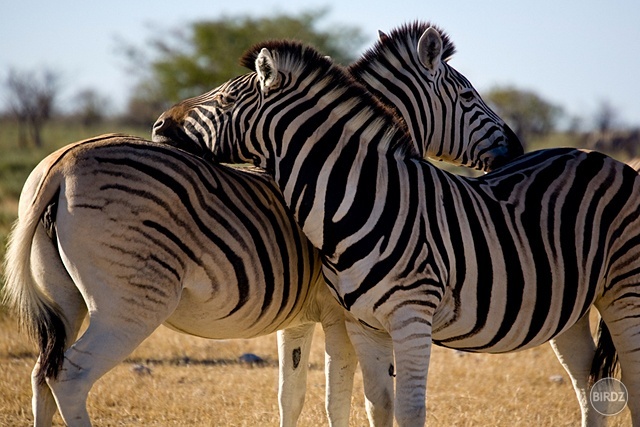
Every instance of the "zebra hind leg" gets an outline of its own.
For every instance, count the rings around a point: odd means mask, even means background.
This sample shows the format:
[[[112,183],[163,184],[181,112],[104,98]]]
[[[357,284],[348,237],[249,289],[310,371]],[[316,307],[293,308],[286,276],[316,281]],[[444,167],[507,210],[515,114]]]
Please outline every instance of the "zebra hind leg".
[[[614,299],[614,303],[607,304],[599,303],[597,307],[605,324],[600,326],[607,328],[618,355],[618,359],[622,375],[621,379],[628,392],[628,406],[631,413],[633,427],[640,427],[640,303],[640,285],[624,286],[624,288]],[[600,336],[607,337],[606,330]]]
[[[64,334],[65,338],[64,351],[68,348],[77,336],[87,312],[86,306],[79,291],[63,265],[54,243],[46,233],[43,227],[39,227],[34,234],[31,253],[31,276],[36,282],[38,287],[44,290],[56,304],[64,329]],[[57,408],[55,400],[51,390],[45,380],[44,374],[48,369],[41,366],[41,356],[36,363],[32,373],[32,408],[35,426],[51,426],[53,417]],[[55,333],[53,330],[48,333]]]
[[[174,312],[182,295],[182,283],[191,280],[180,267],[182,260],[175,255],[169,256],[159,249],[155,239],[143,234],[124,234],[128,229],[126,225],[115,227],[96,211],[77,210],[73,215],[67,215],[74,203],[62,199],[56,220],[58,248],[62,262],[82,295],[89,314],[89,325],[79,339],[70,345],[65,353],[62,367],[57,377],[48,377],[47,382],[54,396],[61,415],[68,426],[91,426],[86,406],[87,395],[95,382],[124,359]],[[153,256],[144,256],[154,249]]]
[[[62,367],[58,376],[47,378],[47,382],[56,400],[59,411],[66,424],[72,426],[91,426],[86,406],[87,396],[94,383],[111,369],[121,362],[147,337],[171,315],[180,300],[179,283],[167,283],[157,282],[146,285],[143,281],[134,285],[120,272],[110,272],[99,264],[95,257],[91,262],[75,262],[72,277],[84,296],[89,312],[89,326],[77,341],[71,345],[65,353]],[[72,256],[70,251],[66,253],[65,265],[71,265],[70,259],[82,259],[76,253]],[[146,290],[152,288],[162,289],[162,293],[149,297]],[[154,276],[141,269],[141,277],[149,277],[150,283]]]
[[[91,426],[86,406],[87,395],[95,382],[122,361],[146,338],[161,324],[162,320],[155,320],[151,321],[143,316],[139,316],[139,322],[135,323],[123,321],[123,317],[127,319],[126,315],[117,309],[113,314],[108,309],[103,311],[90,314],[89,326],[82,336],[65,352],[65,359],[60,373],[57,378],[47,378],[47,382],[52,391],[63,419],[68,426]]]
[[[579,402],[582,418],[582,427],[606,425],[605,417],[594,410],[589,401],[589,377],[592,364],[596,350],[594,342],[591,334],[589,320],[589,315],[588,313],[574,325],[557,337],[553,339],[550,343],[560,362],[568,373]]]

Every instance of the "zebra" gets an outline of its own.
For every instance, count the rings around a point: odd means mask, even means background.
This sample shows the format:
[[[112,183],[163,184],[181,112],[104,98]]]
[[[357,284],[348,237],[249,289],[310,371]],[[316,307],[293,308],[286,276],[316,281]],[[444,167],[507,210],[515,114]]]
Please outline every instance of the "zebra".
[[[249,338],[279,332],[281,425],[295,425],[302,408],[311,338],[316,323],[321,323],[326,334],[327,412],[331,426],[347,426],[356,359],[345,329],[343,309],[334,301],[322,279],[318,255],[285,209],[271,179],[261,172],[209,164],[200,158],[174,147],[124,135],[103,135],[66,146],[46,157],[29,175],[20,198],[19,217],[11,233],[5,261],[6,282],[4,291],[7,304],[18,309],[20,320],[39,344],[40,355],[32,374],[34,426],[50,425],[57,406],[66,425],[90,425],[85,399],[94,382],[121,361],[161,324],[183,333],[214,339]],[[90,324],[80,339],[75,340],[88,311]]]
[[[416,21],[393,29],[388,35],[380,31],[379,40],[348,68],[349,73],[379,99],[405,120],[414,144],[420,156],[484,171],[495,169],[523,153],[522,145],[518,138],[505,122],[486,104],[469,80],[448,63],[456,49],[448,34],[435,23]],[[438,74],[433,77],[424,74],[428,70],[422,63],[430,52],[438,52],[431,67]]]
[[[529,153],[480,178],[467,178],[447,173],[424,161],[397,118],[351,77],[312,48],[292,41],[272,41],[253,46],[240,61],[253,72],[229,80],[206,94],[180,102],[162,114],[154,126],[153,139],[161,142],[167,137],[207,146],[216,162],[252,162],[272,175],[296,221],[322,256],[323,273],[333,295],[348,312],[347,327],[362,368],[368,416],[373,425],[392,425],[394,413],[399,426],[424,426],[426,414],[426,382],[432,343],[465,351],[499,353],[526,349],[550,341],[573,380],[585,425],[601,424],[603,417],[588,406],[589,382],[613,373],[617,356],[627,390],[634,427],[640,424],[640,208],[635,196],[640,190],[640,177],[633,169],[601,153],[572,149],[550,149]],[[589,330],[588,310],[594,306],[602,316],[597,350]],[[424,58],[425,72],[437,76],[442,70],[429,68],[438,57],[429,54]]]
[[[148,204],[144,210],[162,219],[141,224],[152,229],[138,243],[149,251],[170,234],[185,239],[176,257],[153,254],[147,262],[170,266],[177,260],[195,269],[226,264],[224,280],[217,276],[208,282],[220,292],[242,294],[213,309],[208,302],[184,298],[166,302],[178,308],[158,307],[153,319],[138,335],[128,330],[125,347],[93,349],[108,353],[113,364],[95,366],[80,357],[73,346],[66,356],[70,362],[91,371],[91,378],[75,378],[75,386],[58,401],[63,418],[88,423],[84,401],[92,383],[121,359],[168,315],[167,325],[183,332],[213,338],[243,338],[266,334],[279,328],[280,388],[279,394],[281,425],[294,425],[302,409],[309,347],[315,321],[323,324],[327,341],[327,412],[331,426],[347,424],[355,358],[344,328],[344,316],[321,279],[319,258],[285,210],[276,186],[267,175],[215,165],[206,167],[182,151],[169,148],[177,143],[169,140],[162,146],[130,136],[102,136],[74,144],[46,158],[33,172],[23,190],[19,219],[14,228],[6,260],[7,282],[5,293],[8,303],[22,311],[21,318],[27,327],[41,315],[45,316],[51,301],[38,293],[44,288],[67,320],[44,336],[36,329],[47,327],[46,318],[30,328],[42,346],[40,361],[33,370],[34,414],[37,425],[49,423],[55,409],[52,395],[60,386],[55,381],[63,358],[62,349],[71,345],[77,334],[77,325],[86,310],[74,287],[82,287],[85,298],[94,299],[91,284],[95,275],[108,276],[111,299],[118,295],[128,303],[121,309],[134,313],[138,294],[119,281],[129,266],[144,261],[127,248],[132,244],[126,233],[104,229],[100,235],[72,233],[73,229],[85,229],[115,222],[114,215],[85,202],[82,208],[92,215],[70,217],[64,206],[83,203],[84,198],[105,198],[112,206],[127,205],[130,209],[117,212],[117,223],[140,225],[144,219],[131,206]],[[466,129],[485,129],[460,133],[449,148],[439,143],[437,150],[431,149],[434,139],[416,142],[428,156],[441,156],[452,162],[485,170],[521,154],[521,146],[504,122],[490,111],[478,96],[476,112],[464,116],[466,120],[477,120],[479,124],[468,123]],[[423,47],[403,37],[400,30],[381,38],[377,49],[389,43],[399,46],[410,41],[415,56]],[[76,254],[63,263],[58,222],[66,223],[65,239],[72,239]],[[99,260],[106,254],[92,247],[98,241],[107,246],[107,254],[119,251],[130,256],[114,266]],[[261,315],[251,323],[226,313],[268,309],[282,312]],[[207,203],[182,200],[180,194],[207,194]],[[177,174],[189,183],[171,186],[163,176]],[[77,263],[91,269],[71,277],[66,270]],[[411,102],[428,105],[421,90],[405,89],[417,99]],[[178,225],[170,207],[186,205]],[[92,328],[82,337],[84,347],[97,339]],[[463,116],[456,104],[442,120]],[[184,293],[203,285],[183,279]],[[197,313],[206,325],[197,327],[187,316]],[[171,278],[160,287],[170,289],[178,278]],[[225,212],[224,220],[211,216],[211,212]],[[445,36],[445,49],[451,53],[454,48]],[[257,248],[246,243],[258,239],[263,244]],[[193,232],[204,229],[205,237],[195,238]],[[25,258],[29,246],[34,247],[32,259]],[[199,151],[197,146],[181,145],[189,151]],[[43,216],[46,227],[39,227],[37,220]],[[374,65],[378,60],[371,55],[367,61]],[[116,319],[105,319],[101,322],[120,322]],[[475,110],[466,104],[465,111]],[[429,124],[442,128],[436,121]]]

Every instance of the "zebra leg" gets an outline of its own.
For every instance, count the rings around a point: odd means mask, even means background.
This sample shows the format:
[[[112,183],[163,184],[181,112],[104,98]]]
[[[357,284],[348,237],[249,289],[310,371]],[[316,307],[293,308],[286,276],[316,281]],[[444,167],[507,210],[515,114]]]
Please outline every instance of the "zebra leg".
[[[80,293],[65,268],[53,241],[46,233],[43,227],[38,227],[33,238],[31,256],[31,266],[32,276],[40,288],[44,290],[56,303],[62,315],[65,326],[66,341],[65,345],[66,349],[75,341],[87,312],[86,306]],[[39,380],[38,375],[40,368],[40,359],[38,359],[32,373],[31,383],[32,387],[32,408],[35,427],[51,426],[53,417],[57,409],[55,400],[50,388],[46,383]]]
[[[589,313],[588,313],[574,325],[560,335],[553,339],[550,343],[560,362],[567,372],[572,382],[580,406],[582,417],[582,427],[606,425],[605,417],[594,410],[589,401],[589,375],[596,348],[591,333],[589,321]]]
[[[161,324],[163,319],[148,318],[144,315],[136,316],[137,323],[132,322],[129,316],[121,310],[107,310],[96,312],[90,314],[90,325],[83,335],[67,350],[61,372],[57,379],[47,378],[47,382],[53,393],[64,422],[70,426],[91,426],[86,406],[87,396],[94,383],[111,369],[121,362],[146,338]],[[116,300],[121,300],[115,294]]]
[[[89,314],[89,326],[79,339],[67,349],[60,372],[56,378],[50,377],[47,381],[65,423],[70,426],[91,426],[86,406],[86,400],[89,392],[95,382],[119,363],[173,313],[179,302],[183,291],[182,284],[194,280],[179,267],[180,260],[167,256],[159,263],[149,259],[137,263],[138,258],[130,254],[143,254],[157,246],[154,239],[126,238],[114,233],[115,225],[106,223],[102,226],[96,212],[77,210],[72,216],[65,213],[72,211],[67,200],[61,198],[56,224],[58,231],[58,248],[62,262],[82,295]],[[162,256],[162,252],[158,251],[157,256]],[[168,274],[168,269],[175,273]]]
[[[396,365],[396,380],[395,415],[398,426],[403,427],[413,426],[424,427],[426,419],[426,397],[427,377],[432,343],[430,319],[426,319],[422,316],[404,316],[412,321],[396,322],[400,325],[397,329],[392,327],[391,333]]]
[[[597,307],[609,332],[617,353],[622,375],[621,379],[628,392],[628,406],[631,413],[633,427],[640,427],[640,324],[638,320],[640,316],[640,286],[636,285],[624,288],[613,298],[613,302],[606,305],[598,301]]]
[[[47,382],[52,391],[61,415],[66,424],[70,426],[91,426],[86,406],[87,396],[94,383],[111,369],[121,362],[146,338],[171,315],[177,306],[180,296],[180,283],[165,283],[157,281],[157,276],[143,268],[135,272],[139,273],[134,284],[127,278],[126,271],[112,271],[100,262],[100,258],[91,252],[87,245],[80,245],[76,248],[68,247],[62,258],[70,273],[85,299],[89,312],[89,326],[79,339],[65,352],[63,365],[57,378],[47,378]],[[151,291],[151,289],[162,289],[161,293]],[[83,251],[87,256],[83,258]]]
[[[34,427],[50,427],[52,424],[53,417],[57,409],[56,403],[49,387],[46,383],[41,383],[38,377],[38,373],[40,369],[40,359],[39,357],[32,372],[31,380],[32,392],[32,411],[34,418]]]
[[[390,337],[386,332],[371,329],[361,324],[357,321],[348,316],[346,324],[349,337],[355,349],[358,360],[360,364],[363,376],[365,403],[370,425],[377,427],[389,427],[393,426],[394,404],[394,391],[393,378],[395,370],[393,356],[393,345]]]
[[[280,427],[288,427],[296,425],[302,410],[305,398],[307,380],[308,362],[315,323],[309,323],[279,331],[277,335],[279,363],[279,391],[278,395],[280,414]]]
[[[329,425],[333,427],[348,426],[349,420],[354,376],[357,365],[356,355],[346,330],[344,309],[332,300],[333,307],[326,315],[322,314],[322,323],[325,335],[325,363],[326,385],[326,409],[329,420]]]

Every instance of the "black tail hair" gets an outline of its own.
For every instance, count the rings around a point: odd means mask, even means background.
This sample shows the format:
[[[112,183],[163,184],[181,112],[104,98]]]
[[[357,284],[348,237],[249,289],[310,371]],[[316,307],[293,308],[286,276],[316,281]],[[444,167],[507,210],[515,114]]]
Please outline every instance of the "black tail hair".
[[[589,379],[589,385],[591,386],[600,379],[614,376],[616,372],[618,364],[618,355],[615,348],[609,331],[606,325],[601,318],[598,327],[597,345],[596,350],[592,364]]]
[[[40,363],[39,370],[36,375],[39,384],[44,384],[47,378],[57,378],[63,363],[66,344],[66,334],[65,325],[61,317],[55,309],[47,306],[44,310],[41,317],[37,322],[36,328],[37,332],[37,339],[40,355]]]

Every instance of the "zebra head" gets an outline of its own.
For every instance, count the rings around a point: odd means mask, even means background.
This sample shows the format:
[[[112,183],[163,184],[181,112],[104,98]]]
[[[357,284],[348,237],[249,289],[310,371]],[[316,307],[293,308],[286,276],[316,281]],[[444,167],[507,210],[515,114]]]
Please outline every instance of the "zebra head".
[[[481,170],[488,171],[500,166],[523,153],[522,145],[516,135],[502,119],[491,110],[468,80],[447,62],[455,52],[455,47],[446,34],[431,24],[417,22],[394,30],[388,35],[380,32],[379,41],[349,68],[350,73],[384,103],[393,108],[406,121],[417,149],[424,158],[429,157]]]
[[[275,153],[282,154],[281,142],[275,139],[270,123],[279,108],[286,109],[291,94],[285,89],[296,85],[291,79],[307,80],[322,80],[323,74],[334,65],[330,59],[321,55],[313,49],[296,42],[284,42],[285,49],[279,49],[280,42],[271,40],[249,50],[241,60],[243,65],[255,71],[232,79],[205,94],[181,101],[162,114],[153,126],[152,139],[157,142],[166,142],[198,154],[206,152],[217,161],[233,163],[252,163],[270,172],[274,171]],[[306,61],[320,66],[308,67],[312,71],[307,75],[295,73],[296,67],[304,67]],[[298,65],[290,58],[303,58]],[[341,74],[353,81],[345,71]]]
[[[152,139],[157,142],[168,143],[195,154],[208,158],[212,156],[217,161],[236,163],[251,162],[256,161],[256,156],[246,150],[239,150],[238,144],[234,144],[236,137],[247,135],[246,125],[252,123],[251,108],[245,109],[240,112],[235,107],[239,104],[247,106],[260,101],[260,92],[254,89],[259,86],[258,75],[250,73],[232,79],[205,94],[183,100],[160,115],[153,127],[152,134]],[[232,119],[240,114],[242,119],[232,123]],[[268,165],[256,162],[258,166],[266,168]]]

